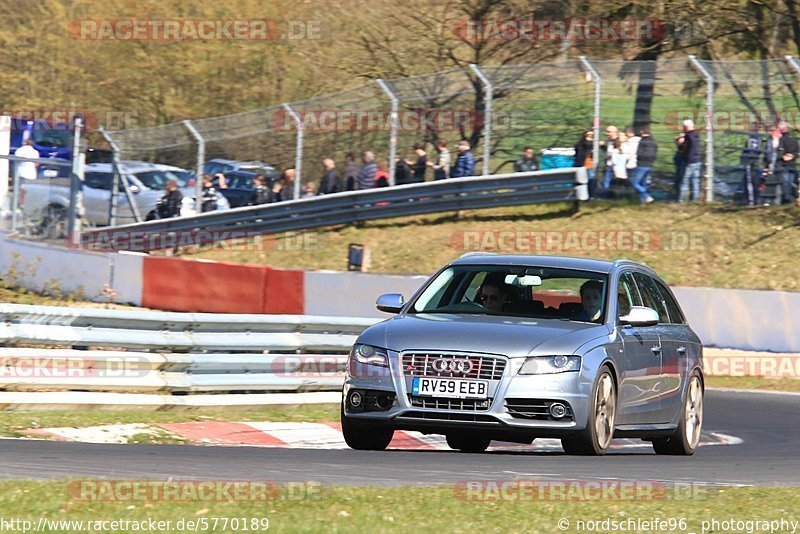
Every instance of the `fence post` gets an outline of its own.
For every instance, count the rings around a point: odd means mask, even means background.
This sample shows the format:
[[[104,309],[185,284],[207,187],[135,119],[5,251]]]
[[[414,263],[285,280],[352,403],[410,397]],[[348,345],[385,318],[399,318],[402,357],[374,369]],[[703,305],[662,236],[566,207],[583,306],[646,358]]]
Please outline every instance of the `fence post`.
[[[704,76],[707,86],[707,100],[706,104],[707,110],[707,124],[706,131],[707,135],[706,158],[706,202],[713,202],[713,196],[714,158],[714,134],[713,130],[714,94],[714,88],[715,80],[713,74],[693,55],[689,55],[688,57],[692,65]]]
[[[17,231],[18,221],[18,213],[20,201],[20,193],[19,162],[15,162],[13,166],[13,178],[12,211],[12,224],[11,228],[12,232]]]
[[[69,242],[76,246],[80,244],[80,238],[82,218],[84,214],[83,197],[84,171],[85,156],[81,151],[81,133],[83,125],[82,118],[78,116],[74,118],[72,160],[72,164],[70,176],[70,201],[68,213],[67,228],[67,234]]]
[[[283,107],[286,112],[290,114],[295,123],[297,130],[296,149],[295,168],[294,199],[300,199],[301,181],[301,173],[303,154],[303,144],[304,140],[303,133],[303,126],[302,121],[299,116],[288,103],[284,103]]]
[[[205,157],[205,139],[195,127],[190,120],[183,120],[184,125],[197,142],[197,167],[195,184],[196,188],[196,213],[198,214],[202,213],[203,180]]]
[[[599,144],[601,119],[600,115],[602,88],[602,79],[599,73],[585,55],[579,57],[581,63],[588,73],[594,80],[594,100],[593,123],[594,138],[593,143],[593,163],[595,175],[599,169]],[[597,176],[594,179],[599,180]]]
[[[390,127],[389,166],[389,172],[390,176],[389,183],[391,186],[395,186],[395,171],[396,167],[395,162],[397,150],[399,100],[383,79],[377,79],[376,81],[383,91],[387,94],[391,101]]]
[[[109,210],[109,226],[115,226],[116,222],[118,207],[118,196],[120,181],[122,184],[134,218],[135,222],[141,222],[141,217],[129,186],[127,179],[122,171],[122,166],[120,160],[120,151],[119,147],[110,134],[101,127],[99,132],[103,138],[107,141],[112,150],[112,162],[113,178]]]
[[[483,176],[488,176],[490,172],[491,138],[492,121],[493,85],[489,79],[479,68],[476,64],[470,64],[470,67],[483,84],[485,89],[483,131],[484,139]]]

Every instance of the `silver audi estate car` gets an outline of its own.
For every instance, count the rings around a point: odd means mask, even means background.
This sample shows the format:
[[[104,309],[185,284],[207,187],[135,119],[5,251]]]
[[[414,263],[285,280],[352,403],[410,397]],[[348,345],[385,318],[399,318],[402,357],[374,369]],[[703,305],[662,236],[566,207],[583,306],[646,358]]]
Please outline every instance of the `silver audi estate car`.
[[[699,444],[703,417],[704,382],[701,341],[690,327],[668,285],[649,267],[624,259],[612,262],[574,258],[468,253],[433,275],[407,303],[400,294],[386,294],[377,299],[378,310],[397,314],[361,333],[350,353],[341,409],[342,430],[348,446],[358,450],[383,450],[390,444],[395,430],[412,430],[430,434],[443,434],[451,448],[466,452],[484,452],[493,440],[530,444],[538,437],[559,438],[567,454],[603,455],[614,437],[633,437],[652,442],[656,454],[692,455]]]

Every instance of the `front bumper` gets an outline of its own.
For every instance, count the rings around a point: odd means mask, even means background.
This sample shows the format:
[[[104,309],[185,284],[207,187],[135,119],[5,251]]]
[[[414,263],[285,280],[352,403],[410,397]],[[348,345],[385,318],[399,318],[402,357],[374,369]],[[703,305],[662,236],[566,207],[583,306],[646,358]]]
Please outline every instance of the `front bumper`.
[[[390,355],[390,367],[384,376],[357,377],[349,374],[343,389],[343,403],[346,416],[354,422],[406,430],[417,430],[429,433],[447,433],[447,431],[472,429],[501,434],[523,434],[534,437],[559,437],[575,433],[586,426],[592,381],[583,377],[581,371],[544,375],[519,375],[518,371],[525,358],[509,358],[500,380],[490,380],[488,391],[491,402],[489,407],[477,407],[474,402],[462,404],[458,399],[423,397],[427,401],[440,401],[419,403],[421,398],[410,394],[411,376],[404,375],[398,367],[399,356],[395,353]],[[532,405],[532,400],[541,403],[560,402],[569,407],[568,417],[557,420],[551,417],[545,418],[521,415],[519,410],[508,406]],[[348,402],[350,392],[355,390],[360,392],[387,393],[393,398],[388,409],[364,410],[353,409]]]

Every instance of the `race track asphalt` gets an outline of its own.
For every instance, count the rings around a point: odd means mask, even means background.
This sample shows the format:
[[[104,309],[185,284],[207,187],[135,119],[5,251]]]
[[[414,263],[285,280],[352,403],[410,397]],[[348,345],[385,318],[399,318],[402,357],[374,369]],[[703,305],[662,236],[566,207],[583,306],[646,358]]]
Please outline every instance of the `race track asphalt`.
[[[162,479],[169,477],[180,479],[268,480],[280,483],[294,481],[316,481],[324,484],[391,485],[422,485],[445,484],[466,480],[505,480],[516,477],[537,478],[652,480],[729,484],[800,486],[800,396],[712,390],[706,393],[704,432],[717,432],[741,438],[740,444],[701,447],[693,457],[657,456],[647,447],[614,451],[604,457],[584,457],[568,456],[559,451],[503,452],[468,454],[451,451],[369,451],[173,445],[114,445],[11,439],[0,440],[0,477],[19,479],[49,479],[67,477]]]

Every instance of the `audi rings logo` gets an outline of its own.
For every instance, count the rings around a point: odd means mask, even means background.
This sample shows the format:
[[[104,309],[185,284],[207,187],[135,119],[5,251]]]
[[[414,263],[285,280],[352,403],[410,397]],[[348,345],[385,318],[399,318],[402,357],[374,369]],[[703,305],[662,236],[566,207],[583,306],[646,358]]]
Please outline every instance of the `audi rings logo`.
[[[433,370],[440,374],[445,373],[458,374],[467,375],[472,369],[473,365],[471,361],[466,359],[456,359],[438,358],[432,362],[431,366]]]

